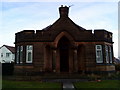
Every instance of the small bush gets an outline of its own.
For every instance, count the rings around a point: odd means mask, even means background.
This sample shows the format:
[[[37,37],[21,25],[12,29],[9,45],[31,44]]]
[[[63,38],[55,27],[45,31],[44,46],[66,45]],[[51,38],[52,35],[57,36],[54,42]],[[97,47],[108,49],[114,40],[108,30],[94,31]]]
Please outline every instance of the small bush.
[[[120,71],[120,64],[116,64],[115,67],[116,71]]]

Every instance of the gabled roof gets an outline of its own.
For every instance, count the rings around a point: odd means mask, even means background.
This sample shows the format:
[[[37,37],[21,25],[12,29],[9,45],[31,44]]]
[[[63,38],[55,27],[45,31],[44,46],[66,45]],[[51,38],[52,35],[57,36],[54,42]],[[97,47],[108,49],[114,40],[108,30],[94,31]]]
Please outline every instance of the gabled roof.
[[[47,26],[47,27],[43,29],[41,29],[46,31],[49,30],[60,30],[58,29],[62,30],[60,29],[65,30],[78,30],[82,31],[86,30],[86,29],[74,23],[69,17],[64,17],[66,18],[60,18],[55,22],[51,25]]]
[[[4,46],[13,53],[15,53],[15,47],[6,45],[3,45],[1,48]]]
[[[59,28],[61,30],[72,30],[83,31],[87,29],[85,29],[80,26],[76,24],[70,19],[68,15],[69,13],[69,7],[65,6],[64,8],[63,5],[60,7],[59,8],[60,18],[55,22],[51,25],[50,25],[43,29],[42,30],[47,31],[51,30],[49,31],[53,30],[57,30],[58,32]]]

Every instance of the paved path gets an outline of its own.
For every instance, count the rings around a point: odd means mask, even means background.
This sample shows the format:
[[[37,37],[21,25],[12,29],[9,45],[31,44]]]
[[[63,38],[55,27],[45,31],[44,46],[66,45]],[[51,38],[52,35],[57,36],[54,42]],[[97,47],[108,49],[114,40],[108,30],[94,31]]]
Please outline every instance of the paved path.
[[[45,79],[42,81],[51,82],[59,82],[63,84],[63,90],[75,90],[75,88],[73,84],[73,82],[86,81],[88,80],[82,79]]]
[[[63,90],[75,90],[74,85],[73,86],[72,82],[63,82]]]

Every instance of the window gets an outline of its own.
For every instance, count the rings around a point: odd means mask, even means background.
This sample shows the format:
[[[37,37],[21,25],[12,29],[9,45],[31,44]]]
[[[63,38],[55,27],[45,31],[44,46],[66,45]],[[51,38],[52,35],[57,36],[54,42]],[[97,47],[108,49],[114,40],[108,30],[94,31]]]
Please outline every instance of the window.
[[[20,63],[24,62],[23,61],[23,46],[20,46]]]
[[[3,57],[3,53],[1,53],[1,57]]]
[[[33,50],[33,46],[31,45],[27,45],[26,52],[26,63],[32,63],[32,61],[33,53],[32,55]]]
[[[110,45],[109,47],[109,53],[110,63],[112,63],[112,50]]]
[[[102,45],[96,45],[96,62],[99,63],[103,63],[103,59],[102,50]]]
[[[17,52],[16,59],[16,63],[19,63],[19,46],[17,46]]]
[[[11,56],[9,55],[12,53],[6,53],[6,56],[7,58]]]
[[[109,56],[108,51],[108,47],[109,46],[105,45],[106,57],[106,63],[109,63]]]

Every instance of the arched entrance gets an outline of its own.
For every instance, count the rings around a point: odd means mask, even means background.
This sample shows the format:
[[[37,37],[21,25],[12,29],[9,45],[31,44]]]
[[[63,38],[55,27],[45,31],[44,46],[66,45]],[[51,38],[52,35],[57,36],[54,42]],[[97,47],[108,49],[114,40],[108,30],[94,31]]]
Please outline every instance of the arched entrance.
[[[59,41],[58,45],[60,57],[60,72],[69,72],[69,51],[70,43],[68,39],[64,36],[59,40]]]

